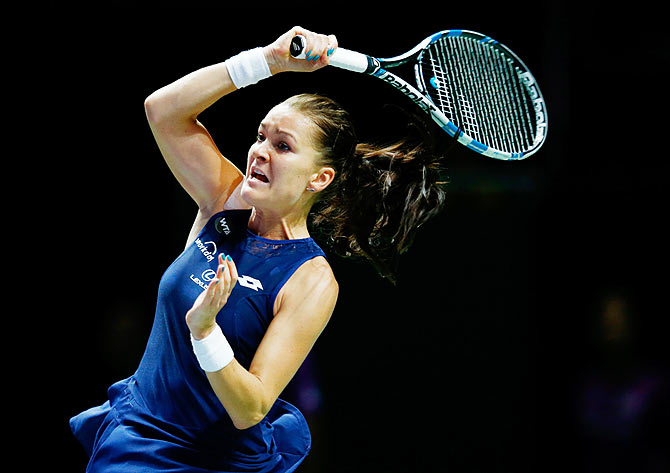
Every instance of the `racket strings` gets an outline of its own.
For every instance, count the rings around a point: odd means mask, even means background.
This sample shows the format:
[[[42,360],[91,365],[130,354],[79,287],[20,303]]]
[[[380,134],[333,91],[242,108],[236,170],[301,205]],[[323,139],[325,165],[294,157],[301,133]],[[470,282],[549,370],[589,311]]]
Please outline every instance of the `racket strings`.
[[[442,112],[470,137],[490,147],[513,153],[522,152],[532,147],[534,134],[532,116],[525,89],[518,76],[517,68],[512,60],[497,49],[477,40],[464,37],[451,37],[435,42],[422,55],[420,64],[427,92]]]

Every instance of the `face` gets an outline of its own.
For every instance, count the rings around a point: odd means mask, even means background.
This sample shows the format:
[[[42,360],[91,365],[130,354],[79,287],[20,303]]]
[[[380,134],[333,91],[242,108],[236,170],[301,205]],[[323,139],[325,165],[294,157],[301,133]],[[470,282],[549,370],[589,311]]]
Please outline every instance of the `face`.
[[[260,124],[256,140],[249,150],[246,173],[241,191],[242,198],[248,203],[258,209],[281,214],[289,213],[301,209],[310,198],[306,189],[320,173],[319,154],[311,140],[316,126],[305,116],[287,105],[281,104],[271,110]]]

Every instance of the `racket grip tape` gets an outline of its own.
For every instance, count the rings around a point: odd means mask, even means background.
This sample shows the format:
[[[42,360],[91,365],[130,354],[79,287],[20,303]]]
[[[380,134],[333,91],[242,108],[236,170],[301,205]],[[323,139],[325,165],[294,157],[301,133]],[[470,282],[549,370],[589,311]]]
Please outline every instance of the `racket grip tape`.
[[[330,65],[340,68],[355,72],[371,74],[380,67],[377,60],[364,54],[342,48],[337,48],[330,57]],[[305,49],[307,48],[306,39],[301,35],[295,35],[291,42],[290,49],[291,56],[296,59],[306,59]]]

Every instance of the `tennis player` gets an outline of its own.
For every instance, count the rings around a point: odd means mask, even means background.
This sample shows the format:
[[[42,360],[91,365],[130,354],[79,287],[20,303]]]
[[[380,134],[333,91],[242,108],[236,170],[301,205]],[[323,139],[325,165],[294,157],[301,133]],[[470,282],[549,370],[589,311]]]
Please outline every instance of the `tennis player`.
[[[310,237],[311,220],[329,230],[334,250],[343,255],[366,257],[385,277],[394,278],[386,257],[406,251],[418,226],[441,209],[445,193],[438,180],[438,158],[405,140],[382,148],[358,143],[348,114],[331,99],[313,95],[293,96],[270,110],[259,125],[256,140],[251,144],[244,172],[223,156],[197,116],[225,95],[284,71],[312,71],[324,67],[337,46],[336,37],[316,34],[296,26],[268,46],[240,53],[224,62],[200,69],[151,94],[145,101],[146,114],[159,149],[178,181],[199,206],[185,249],[160,280],[154,324],[141,363],[133,376],[112,385],[108,391],[109,400],[70,419],[70,426],[90,457],[87,472],[293,472],[309,452],[311,437],[305,420],[297,408],[278,398],[300,366],[331,317],[338,297],[338,284],[321,248]],[[292,59],[289,52],[290,41],[297,33],[307,37],[307,60]],[[309,215],[316,203],[320,209],[317,215]]]

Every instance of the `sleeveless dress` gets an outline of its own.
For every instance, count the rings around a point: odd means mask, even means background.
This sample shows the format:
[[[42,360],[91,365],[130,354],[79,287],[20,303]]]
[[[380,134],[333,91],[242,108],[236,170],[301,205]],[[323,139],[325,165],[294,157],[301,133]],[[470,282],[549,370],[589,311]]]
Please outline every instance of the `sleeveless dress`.
[[[237,430],[213,390],[193,353],[185,314],[215,274],[220,251],[232,257],[238,269],[239,279],[226,304],[216,318],[234,352],[236,360],[247,369],[273,317],[273,305],[278,292],[298,267],[308,260],[325,254],[311,238],[292,240],[270,240],[257,236],[247,229],[251,210],[230,210],[217,213],[211,218],[195,240],[168,268],[161,279],[154,322],[144,355],[134,375],[111,386],[108,391],[109,400],[70,419],[71,430],[91,457],[86,472],[122,473],[165,472],[213,473],[234,472],[293,472],[310,450],[311,439],[307,423],[298,409],[279,398],[260,424],[244,430]]]

